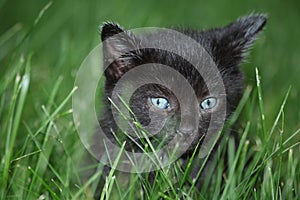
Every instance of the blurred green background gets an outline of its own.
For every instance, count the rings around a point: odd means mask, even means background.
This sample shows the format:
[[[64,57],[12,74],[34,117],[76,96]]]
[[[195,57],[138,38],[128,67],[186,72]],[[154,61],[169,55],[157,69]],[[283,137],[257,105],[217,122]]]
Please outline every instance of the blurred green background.
[[[299,102],[300,96],[299,92],[300,86],[300,44],[299,40],[300,30],[299,22],[300,18],[300,1],[296,0],[278,1],[280,0],[266,1],[257,0],[247,1],[236,0],[220,1],[211,0],[193,1],[177,1],[155,0],[150,1],[132,0],[124,1],[118,0],[102,1],[76,1],[72,0],[54,1],[37,25],[33,27],[34,22],[42,8],[50,2],[45,0],[33,1],[0,0],[0,7],[0,80],[4,79],[4,75],[10,73],[9,64],[22,55],[26,56],[33,52],[31,72],[31,84],[22,120],[33,126],[41,114],[41,107],[49,97],[49,93],[58,77],[63,77],[63,83],[59,91],[58,102],[66,96],[73,87],[75,75],[82,61],[87,55],[100,41],[98,28],[104,21],[114,21],[129,29],[148,26],[166,27],[175,26],[198,28],[209,28],[227,24],[239,17],[253,12],[268,14],[267,28],[253,48],[247,62],[242,67],[247,77],[247,84],[255,86],[255,67],[259,68],[262,79],[263,94],[267,123],[269,127],[275,118],[285,94],[290,86],[293,86],[285,111],[285,126],[288,131],[295,131],[300,125],[300,107]],[[32,31],[28,38],[21,43],[22,38],[30,30]]]

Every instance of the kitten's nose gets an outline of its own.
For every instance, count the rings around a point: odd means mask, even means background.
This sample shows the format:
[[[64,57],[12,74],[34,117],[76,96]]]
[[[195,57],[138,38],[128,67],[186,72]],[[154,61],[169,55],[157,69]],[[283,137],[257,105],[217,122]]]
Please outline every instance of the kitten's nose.
[[[197,118],[189,113],[187,114],[183,114],[181,115],[180,124],[178,128],[178,130],[179,134],[186,135],[190,135],[194,133],[197,128]]]

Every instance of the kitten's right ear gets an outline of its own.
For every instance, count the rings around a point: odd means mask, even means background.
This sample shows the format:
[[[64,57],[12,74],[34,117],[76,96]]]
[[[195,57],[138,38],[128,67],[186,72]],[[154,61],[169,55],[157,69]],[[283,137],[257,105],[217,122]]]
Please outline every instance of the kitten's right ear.
[[[117,81],[122,75],[135,66],[135,61],[139,58],[138,51],[139,42],[137,38],[130,32],[125,30],[118,25],[113,23],[105,23],[101,28],[101,39],[103,43],[103,50],[104,66],[109,66],[105,70],[105,75],[107,79],[113,81]]]

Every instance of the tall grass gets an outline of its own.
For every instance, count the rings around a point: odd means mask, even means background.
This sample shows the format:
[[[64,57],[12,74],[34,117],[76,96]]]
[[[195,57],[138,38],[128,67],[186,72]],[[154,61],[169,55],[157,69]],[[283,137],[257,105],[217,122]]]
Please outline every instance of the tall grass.
[[[103,175],[103,165],[98,163],[82,166],[86,152],[77,134],[72,116],[71,98],[76,90],[73,86],[74,67],[78,66],[89,49],[98,42],[98,38],[90,40],[98,31],[86,28],[109,19],[104,18],[96,19],[86,10],[99,11],[93,5],[81,4],[72,5],[67,1],[63,3],[53,2],[47,3],[38,11],[32,8],[34,14],[25,19],[25,25],[11,20],[12,24],[4,24],[5,29],[1,28],[0,43],[0,171],[0,199],[92,199],[96,192],[100,193],[100,199],[134,199],[138,198],[155,199],[300,199],[300,183],[299,130],[298,81],[289,88],[285,87],[285,79],[275,75],[276,81],[273,81],[270,70],[277,63],[269,52],[278,51],[282,53],[282,62],[287,61],[284,57],[291,56],[288,62],[292,65],[299,64],[297,58],[297,48],[291,41],[287,41],[291,50],[286,52],[279,51],[277,46],[270,45],[262,50],[262,46],[267,44],[258,43],[258,50],[253,55],[257,62],[264,64],[260,67],[262,74],[261,78],[258,69],[254,70],[252,66],[246,69],[250,75],[256,73],[251,87],[246,88],[245,94],[236,112],[229,121],[228,127],[238,121],[239,127],[236,131],[241,135],[238,145],[230,136],[228,129],[224,128],[224,139],[216,153],[216,158],[211,165],[211,169],[205,171],[207,177],[200,190],[196,190],[195,183],[188,175],[193,161],[198,158],[196,152],[184,170],[179,161],[162,170],[156,170],[154,183],[149,185],[148,174],[122,174],[115,170],[111,170],[108,176],[104,178],[104,188],[97,188],[99,180]],[[163,13],[170,21],[163,21],[154,9],[152,20],[144,13],[145,9],[129,4],[117,12],[128,18],[116,18],[123,22],[130,21],[137,26],[147,25],[184,23],[184,19],[194,18],[179,13],[183,3]],[[203,14],[202,19],[212,11],[223,12],[216,6],[221,3],[201,4],[193,2],[192,10],[203,7],[208,9]],[[112,10],[122,4],[121,2],[113,2],[104,5],[102,16],[109,15]],[[281,10],[276,0],[271,9],[264,3],[257,3],[261,9],[268,8],[273,16]],[[75,24],[67,21],[72,15],[80,25],[84,26],[85,19],[89,19],[90,26],[86,25],[82,29]],[[271,30],[265,34],[271,39],[278,31],[271,22]],[[284,35],[271,42],[284,46],[286,42]],[[6,2],[0,4],[0,8],[3,14],[12,5]],[[55,40],[49,39],[48,34],[55,34],[61,27],[60,37]],[[137,10],[137,17],[128,16],[128,10]],[[268,85],[272,85],[280,90],[275,96]],[[84,180],[81,175],[91,170],[95,171]],[[246,12],[242,3],[235,13]],[[148,8],[156,8],[159,2],[149,3]],[[288,19],[299,15],[291,11]],[[71,35],[78,31],[84,33],[79,36]],[[204,173],[202,167],[197,176],[200,177]],[[119,160],[117,159],[111,162],[116,166]],[[219,20],[212,17],[210,23]],[[198,22],[190,21],[196,27]],[[223,162],[225,156],[228,163]],[[276,21],[282,20],[275,16]],[[279,21],[276,27],[281,27]],[[298,31],[297,26],[292,31]],[[75,12],[82,9],[82,13]],[[279,74],[284,77],[285,72]],[[298,69],[292,68],[296,73]],[[49,44],[48,39],[54,44]],[[229,9],[227,4],[223,6]]]

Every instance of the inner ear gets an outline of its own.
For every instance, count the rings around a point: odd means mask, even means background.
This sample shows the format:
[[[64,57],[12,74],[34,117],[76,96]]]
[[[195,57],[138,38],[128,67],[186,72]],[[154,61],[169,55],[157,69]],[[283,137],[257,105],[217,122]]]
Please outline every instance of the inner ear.
[[[101,38],[103,42],[103,54],[104,62],[103,60],[104,67],[109,66],[105,70],[105,75],[108,80],[116,81],[125,73],[136,65],[136,61],[139,57],[139,42],[135,35],[128,31],[126,31],[117,24],[107,23],[102,26],[101,34]]]

